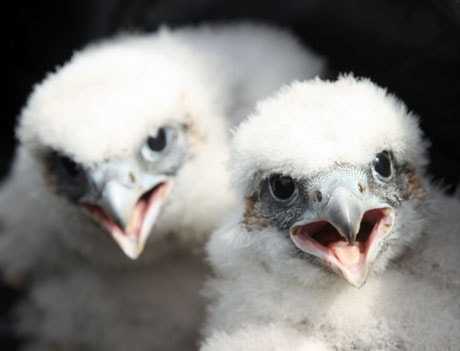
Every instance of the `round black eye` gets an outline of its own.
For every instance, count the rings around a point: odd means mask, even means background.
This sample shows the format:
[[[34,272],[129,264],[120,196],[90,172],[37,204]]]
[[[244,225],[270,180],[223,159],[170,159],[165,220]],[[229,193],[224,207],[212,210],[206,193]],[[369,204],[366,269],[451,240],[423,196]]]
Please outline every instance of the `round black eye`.
[[[295,181],[290,177],[277,174],[271,176],[269,180],[269,186],[272,196],[276,199],[281,201],[285,201],[291,199],[296,193],[297,187]]]
[[[392,176],[393,172],[392,160],[390,152],[384,151],[378,154],[377,154],[373,162],[373,169],[378,176],[383,179],[387,180]]]
[[[81,171],[81,167],[69,157],[63,155],[59,155],[57,161],[63,171],[69,176],[74,178],[80,175]]]
[[[157,152],[164,150],[167,145],[167,137],[165,128],[160,128],[158,131],[157,135],[153,137],[149,136],[147,140],[147,144],[150,149]]]

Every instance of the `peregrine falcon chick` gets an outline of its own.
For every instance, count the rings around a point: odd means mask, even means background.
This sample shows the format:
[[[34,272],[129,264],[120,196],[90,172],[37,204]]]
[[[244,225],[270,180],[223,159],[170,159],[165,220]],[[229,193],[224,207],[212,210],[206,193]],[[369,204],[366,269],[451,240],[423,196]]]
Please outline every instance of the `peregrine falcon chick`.
[[[253,349],[252,340],[263,338],[257,331],[252,339],[251,332],[276,323],[286,330],[282,337],[293,334],[305,338],[302,350],[316,350],[308,347],[308,342],[319,341],[336,350],[457,350],[460,343],[459,279],[458,256],[460,245],[460,200],[446,195],[430,181],[425,169],[428,162],[426,152],[427,146],[415,116],[409,112],[401,101],[366,79],[357,79],[348,74],[333,82],[317,79],[305,82],[295,82],[258,104],[255,112],[236,129],[230,164],[234,189],[239,199],[238,208],[212,236],[207,248],[209,259],[216,276],[207,283],[205,291],[211,302],[204,334],[203,351]],[[221,335],[228,345],[238,345],[233,348],[222,348]],[[268,330],[266,338],[278,338]],[[291,350],[281,346],[272,350]]]
[[[199,292],[207,270],[199,251],[215,224],[233,204],[233,195],[227,188],[228,177],[223,164],[227,155],[229,127],[237,123],[258,99],[297,77],[310,77],[322,73],[323,61],[303,48],[292,35],[284,30],[260,24],[236,23],[227,25],[190,27],[174,30],[162,29],[151,35],[123,35],[91,45],[74,55],[71,60],[36,85],[19,118],[17,130],[19,145],[10,176],[3,183],[0,194],[0,216],[3,226],[0,238],[0,266],[4,276],[11,281],[26,280],[29,290],[16,311],[17,331],[27,341],[24,349],[59,350],[192,350],[203,313]]]

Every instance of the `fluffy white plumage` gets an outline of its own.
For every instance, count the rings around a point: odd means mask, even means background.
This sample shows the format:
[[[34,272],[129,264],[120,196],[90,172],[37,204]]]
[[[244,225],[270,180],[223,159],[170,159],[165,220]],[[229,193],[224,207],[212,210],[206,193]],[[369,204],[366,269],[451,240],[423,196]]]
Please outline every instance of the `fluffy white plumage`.
[[[258,104],[255,112],[236,129],[230,165],[234,188],[240,198],[239,209],[212,235],[207,248],[209,259],[216,276],[207,283],[205,291],[211,302],[204,331],[203,351],[256,350],[259,342],[265,338],[272,340],[269,350],[456,350],[460,342],[459,280],[458,257],[460,246],[460,199],[445,195],[425,174],[427,144],[423,139],[416,117],[409,113],[401,102],[368,80],[345,76],[333,82],[322,81],[296,82]],[[344,224],[349,223],[343,218],[337,219],[337,208],[344,204],[353,219],[354,206],[366,208],[368,203],[378,203],[358,218],[361,223],[352,241]],[[381,223],[389,225],[389,230],[381,229]],[[375,256],[370,252],[373,245],[377,247]],[[277,324],[278,334],[270,328]]]
[[[2,223],[0,242],[0,264],[4,275],[11,280],[26,276],[29,290],[18,309],[18,332],[28,341],[25,350],[189,350],[194,348],[197,329],[202,317],[202,303],[198,292],[207,270],[201,258],[200,248],[215,224],[232,205],[233,197],[227,188],[227,175],[223,165],[227,152],[228,127],[238,122],[258,99],[297,77],[311,77],[323,71],[323,61],[302,48],[290,34],[282,30],[263,25],[244,23],[172,30],[164,29],[149,35],[126,35],[92,45],[74,55],[71,60],[36,86],[20,116],[17,132],[20,143],[10,175],[3,184],[0,195],[0,216]],[[124,256],[101,225],[106,227],[128,256],[135,258],[146,248],[138,260],[133,261]]]

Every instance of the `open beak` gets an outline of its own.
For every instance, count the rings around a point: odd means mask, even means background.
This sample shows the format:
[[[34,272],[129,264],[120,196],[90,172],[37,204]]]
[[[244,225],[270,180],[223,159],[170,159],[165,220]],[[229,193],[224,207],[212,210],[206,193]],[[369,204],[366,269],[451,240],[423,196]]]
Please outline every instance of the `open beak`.
[[[331,191],[328,201],[313,218],[310,213],[291,227],[290,236],[296,246],[303,251],[320,259],[323,263],[345,279],[352,285],[359,288],[365,284],[371,267],[379,252],[383,240],[389,233],[394,221],[394,213],[392,208],[385,204],[378,204],[374,205],[367,203],[345,187],[337,187]]]
[[[164,203],[172,187],[172,180],[165,176],[155,176],[151,175],[146,177],[143,182],[132,184],[115,177],[105,182],[100,182],[97,186],[99,190],[98,195],[91,198],[82,200],[81,204],[88,214],[105,229],[116,242],[126,255],[132,259],[137,259],[144,249],[146,242]]]

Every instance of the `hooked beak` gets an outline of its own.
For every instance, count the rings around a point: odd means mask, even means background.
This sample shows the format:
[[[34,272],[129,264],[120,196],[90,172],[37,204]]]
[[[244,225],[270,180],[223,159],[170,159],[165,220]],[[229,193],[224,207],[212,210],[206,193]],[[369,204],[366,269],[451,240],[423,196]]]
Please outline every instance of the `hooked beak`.
[[[112,237],[127,256],[132,259],[137,259],[143,251],[147,240],[161,209],[164,202],[170,192],[172,185],[172,180],[164,176],[150,176],[147,182],[139,184],[127,184],[119,179],[115,178],[109,180],[98,187],[102,189],[97,198],[89,200],[83,198],[82,205],[90,216],[98,222]]]
[[[352,285],[358,288],[363,286],[367,279],[370,269],[378,254],[383,240],[389,233],[394,221],[394,213],[392,208],[385,204],[378,204],[374,205],[367,203],[347,188],[337,187],[332,192],[327,203],[323,206],[315,217],[304,218],[293,225],[290,230],[290,236],[296,246],[303,251],[318,258],[335,272],[340,275]]]

